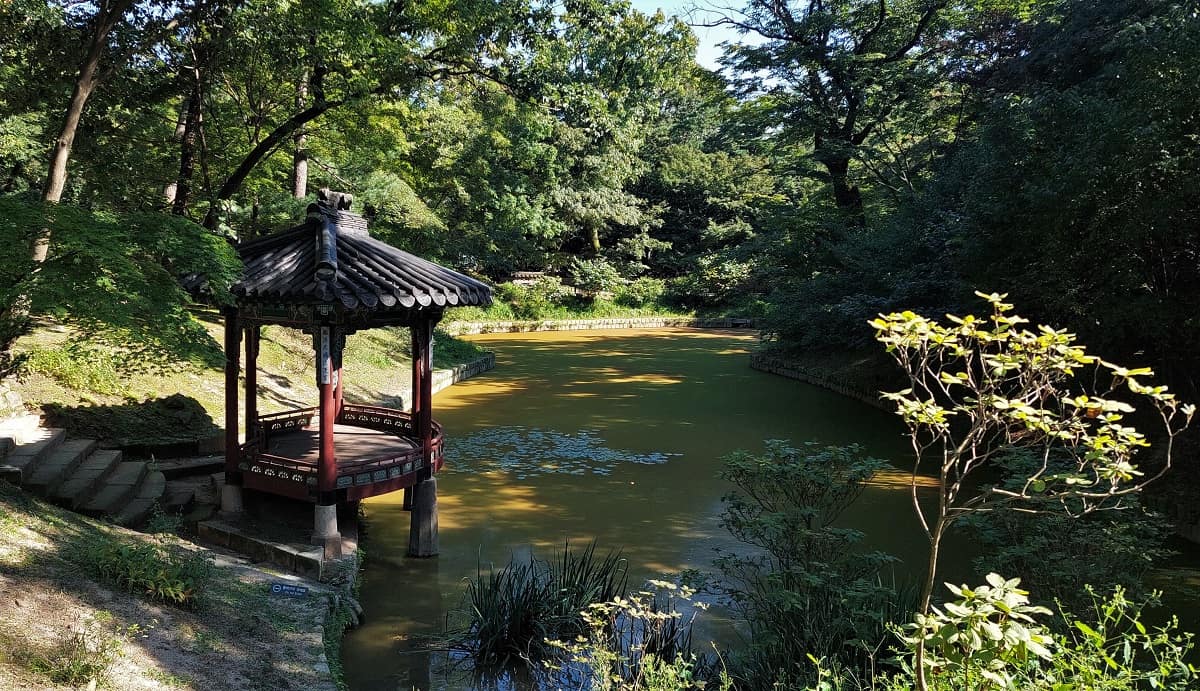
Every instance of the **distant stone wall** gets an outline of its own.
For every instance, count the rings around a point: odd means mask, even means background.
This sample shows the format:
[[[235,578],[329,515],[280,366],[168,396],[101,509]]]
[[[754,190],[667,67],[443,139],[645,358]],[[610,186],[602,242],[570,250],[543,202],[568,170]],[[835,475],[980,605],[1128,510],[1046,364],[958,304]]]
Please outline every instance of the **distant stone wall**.
[[[762,353],[753,353],[751,357],[750,367],[754,369],[793,379],[824,388],[874,407],[892,412],[891,408],[881,401],[877,393],[864,389],[820,371],[783,358]]]
[[[493,333],[505,333],[610,329],[628,329],[674,327],[699,328],[754,328],[754,319],[733,317],[715,318],[665,317],[649,317],[560,320],[465,322],[447,322],[439,328],[453,336]]]

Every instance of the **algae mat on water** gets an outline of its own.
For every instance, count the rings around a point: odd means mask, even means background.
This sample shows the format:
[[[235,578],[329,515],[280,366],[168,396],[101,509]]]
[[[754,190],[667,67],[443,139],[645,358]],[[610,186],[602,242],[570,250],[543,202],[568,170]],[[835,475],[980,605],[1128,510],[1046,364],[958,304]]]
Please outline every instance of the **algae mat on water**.
[[[346,637],[343,664],[351,689],[471,688],[470,681],[444,672],[446,657],[414,651],[413,637],[438,631],[461,598],[464,578],[517,556],[552,554],[568,540],[579,547],[596,538],[601,552],[619,548],[630,561],[631,582],[688,568],[708,569],[716,549],[741,550],[720,526],[721,496],[730,489],[718,476],[722,457],[737,449],[762,450],[764,439],[813,440],[828,444],[861,443],[873,454],[907,466],[908,451],[899,422],[887,413],[802,383],[751,370],[747,361],[757,339],[747,332],[656,329],[482,335],[470,340],[497,353],[497,369],[437,394],[433,412],[447,434],[447,469],[440,477],[441,556],[431,560],[405,559],[409,521],[396,494],[365,503],[367,565],[361,590],[368,624]],[[874,482],[847,516],[847,523],[868,533],[874,545],[920,564],[923,542],[908,499],[907,475],[896,473]],[[707,616],[697,636],[729,636],[717,617]]]

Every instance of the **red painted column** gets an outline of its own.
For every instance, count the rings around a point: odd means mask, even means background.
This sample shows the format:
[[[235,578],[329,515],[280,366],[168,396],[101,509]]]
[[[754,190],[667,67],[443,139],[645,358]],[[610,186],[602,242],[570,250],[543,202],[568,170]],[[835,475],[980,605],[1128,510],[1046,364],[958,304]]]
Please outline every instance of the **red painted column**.
[[[331,505],[335,503],[336,477],[336,463],[334,427],[336,415],[336,405],[333,381],[334,372],[332,359],[335,336],[335,328],[330,326],[319,326],[314,334],[316,358],[317,381],[319,400],[318,504]]]
[[[345,340],[345,335],[339,334],[334,340],[333,362],[336,373],[336,382],[334,394],[335,406],[335,420],[341,416],[343,407],[343,356]]]
[[[438,532],[437,481],[433,476],[432,459],[432,338],[434,319],[427,319],[412,327],[413,345],[413,405],[414,435],[421,445],[423,467],[418,475],[419,481],[412,487],[409,495],[410,517],[410,533],[407,554],[413,557],[435,557],[439,552]]]
[[[240,332],[238,312],[235,308],[226,308],[225,313],[225,446],[225,479],[227,485],[241,485],[240,456],[238,401],[239,397],[240,349]]]
[[[245,326],[245,345],[246,359],[245,382],[245,426],[247,442],[255,440],[257,436],[254,432],[257,428],[257,359],[259,353],[260,333],[260,326],[256,324]]]
[[[423,343],[422,328],[420,324],[414,324],[410,329],[411,351],[411,372],[410,413],[413,426],[413,438],[420,441],[419,424],[421,405],[421,396],[422,368],[424,363],[423,352]]]
[[[426,470],[423,477],[431,477],[433,472],[432,463],[432,374],[433,370],[432,361],[433,319],[425,322],[423,329],[422,377],[420,393],[421,407],[421,413],[419,430],[422,447],[422,454]]]

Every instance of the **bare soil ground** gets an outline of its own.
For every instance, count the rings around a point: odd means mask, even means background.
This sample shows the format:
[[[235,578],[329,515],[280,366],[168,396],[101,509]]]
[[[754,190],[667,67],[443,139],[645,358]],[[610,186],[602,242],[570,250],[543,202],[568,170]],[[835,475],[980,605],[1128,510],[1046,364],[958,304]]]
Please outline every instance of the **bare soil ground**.
[[[337,619],[328,613],[335,588],[264,570],[232,555],[207,550],[174,537],[145,535],[117,528],[34,500],[6,483],[0,482],[0,689],[64,689],[89,687],[57,684],[29,662],[28,651],[45,650],[81,634],[87,647],[109,646],[115,654],[107,672],[94,681],[95,687],[118,689],[195,689],[200,690],[335,689],[323,643],[325,622]],[[139,540],[165,540],[175,549],[199,551],[212,556],[214,571],[194,610],[181,609],[101,583],[74,559],[69,545],[114,536]],[[299,597],[271,595],[272,582],[307,586],[309,594]]]

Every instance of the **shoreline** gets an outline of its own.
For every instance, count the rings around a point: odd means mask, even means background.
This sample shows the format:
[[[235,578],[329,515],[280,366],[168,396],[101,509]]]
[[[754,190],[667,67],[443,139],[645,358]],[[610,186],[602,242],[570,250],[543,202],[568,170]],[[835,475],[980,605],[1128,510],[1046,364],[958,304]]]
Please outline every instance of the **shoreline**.
[[[754,329],[754,319],[735,317],[709,318],[657,316],[588,319],[483,321],[485,322],[455,321],[444,323],[438,328],[452,336],[461,336],[497,333],[512,333],[554,331],[565,331],[678,327],[689,328],[713,328],[726,329],[735,328]]]

